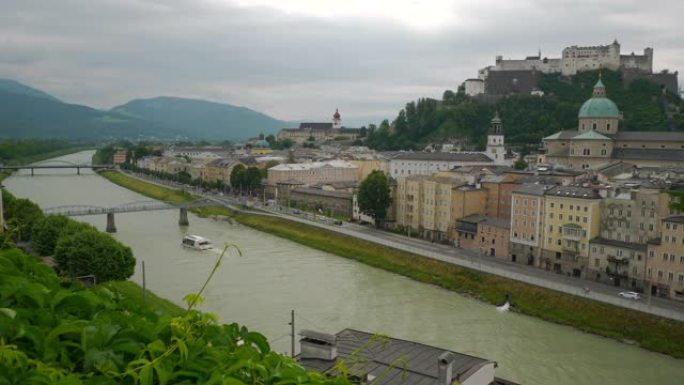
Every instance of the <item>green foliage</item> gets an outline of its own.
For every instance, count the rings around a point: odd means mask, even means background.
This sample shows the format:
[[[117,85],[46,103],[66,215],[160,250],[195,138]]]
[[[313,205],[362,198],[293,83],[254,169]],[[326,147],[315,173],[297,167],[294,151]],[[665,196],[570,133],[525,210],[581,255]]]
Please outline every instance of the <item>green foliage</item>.
[[[69,152],[65,150],[74,149],[80,145],[62,140],[50,140],[28,139],[26,140],[6,140],[0,141],[0,163],[9,164],[25,164],[55,156],[58,154]]]
[[[33,226],[31,238],[32,246],[36,253],[43,256],[52,255],[54,251],[57,241],[61,234],[66,230],[70,220],[66,216],[49,215],[42,218]]]
[[[518,159],[513,165],[513,168],[517,170],[523,170],[527,169],[528,165],[527,162],[526,162],[521,158],[522,159]]]
[[[360,210],[364,213],[374,218],[378,226],[387,216],[387,209],[391,202],[390,190],[387,178],[383,172],[378,170],[374,170],[360,183],[358,194],[358,202]]]
[[[237,164],[239,165],[234,166],[231,172],[230,179],[230,183],[231,187],[236,188],[241,188],[244,184],[244,175],[246,171],[246,167],[241,164]]]
[[[190,307],[183,313],[162,311],[130,299],[129,293],[110,286],[100,286],[93,289],[85,289],[76,285],[63,287],[52,270],[16,250],[0,252],[0,376],[0,384],[55,384],[66,385],[133,384],[147,385],[156,384],[229,384],[305,384],[316,385],[349,383],[343,379],[329,379],[321,375],[307,372],[293,360],[273,352],[264,336],[236,324],[220,325],[215,315],[199,312]],[[201,296],[195,295],[191,299],[198,300]]]
[[[6,214],[7,223],[17,229],[17,238],[22,241],[27,241],[30,239],[34,225],[44,217],[43,213],[39,206],[27,199],[15,199],[9,206],[9,218]]]
[[[123,280],[128,278],[134,273],[135,261],[131,249],[120,243],[107,234],[94,230],[82,230],[60,237],[55,248],[54,257],[59,269],[68,275],[74,277],[89,275],[95,275],[97,282],[105,282],[111,280]]]
[[[425,99],[407,103],[391,124],[384,122],[376,129],[368,129],[367,146],[380,150],[421,149],[426,143],[453,138],[467,138],[473,150],[484,149],[489,122],[497,109],[502,117],[507,143],[517,146],[533,143],[539,143],[542,138],[563,129],[576,129],[578,122],[577,117],[581,104],[592,96],[593,87],[598,77],[598,71],[580,72],[570,80],[555,74],[539,74],[539,85],[545,96],[516,95],[498,99],[495,104],[468,97],[464,94],[445,91],[441,101]],[[684,102],[676,95],[662,92],[658,85],[647,80],[636,80],[625,89],[620,73],[603,69],[602,78],[609,96],[625,114],[620,126],[621,130],[659,131],[668,130],[667,111],[673,114],[672,122],[678,129],[684,129]]]

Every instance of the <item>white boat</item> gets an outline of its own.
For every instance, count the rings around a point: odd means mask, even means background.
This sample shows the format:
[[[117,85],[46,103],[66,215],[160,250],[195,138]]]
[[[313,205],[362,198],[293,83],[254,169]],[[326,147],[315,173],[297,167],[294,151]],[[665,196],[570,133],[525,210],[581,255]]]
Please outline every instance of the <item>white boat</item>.
[[[182,241],[182,245],[185,247],[191,248],[199,250],[204,250],[211,249],[213,246],[209,240],[200,236],[196,235],[186,235]]]

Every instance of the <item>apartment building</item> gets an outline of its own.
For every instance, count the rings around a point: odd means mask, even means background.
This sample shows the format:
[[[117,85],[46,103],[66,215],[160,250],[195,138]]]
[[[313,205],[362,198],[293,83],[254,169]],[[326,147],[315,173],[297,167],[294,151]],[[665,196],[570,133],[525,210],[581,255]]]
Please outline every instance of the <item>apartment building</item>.
[[[650,242],[647,247],[646,279],[648,280],[651,290],[651,294],[670,298],[684,302],[684,215],[674,215],[662,219],[662,230],[661,237]]]
[[[643,290],[646,286],[646,264],[647,242],[653,241],[658,238],[661,231],[661,219],[668,216],[669,196],[662,187],[648,183],[644,185],[631,184],[626,187],[617,187],[607,191],[607,195],[601,202],[601,222],[600,235],[590,241],[590,259],[588,269],[588,277],[607,283],[635,290]]]
[[[417,175],[397,179],[397,186],[395,198],[396,216],[396,225],[405,228],[410,228],[412,232],[417,232],[424,238],[440,242],[452,242],[456,237],[455,224],[458,219],[469,215],[484,212],[486,197],[486,191],[479,187],[468,185],[459,177],[446,175],[434,176]]]
[[[332,161],[306,163],[280,164],[269,169],[267,180],[268,185],[272,186],[276,186],[281,182],[296,181],[306,186],[324,183],[351,181],[358,181],[358,175],[357,167],[350,163],[342,160],[330,160]]]
[[[511,194],[510,247],[510,261],[539,267],[542,255],[543,237],[545,218],[545,203],[544,196],[546,192],[551,186],[540,184],[523,184],[516,187]]]
[[[545,269],[576,277],[586,276],[589,253],[589,241],[599,235],[600,223],[600,207],[601,197],[596,189],[576,186],[555,186],[545,192],[545,224],[543,238],[544,242],[541,265]]]

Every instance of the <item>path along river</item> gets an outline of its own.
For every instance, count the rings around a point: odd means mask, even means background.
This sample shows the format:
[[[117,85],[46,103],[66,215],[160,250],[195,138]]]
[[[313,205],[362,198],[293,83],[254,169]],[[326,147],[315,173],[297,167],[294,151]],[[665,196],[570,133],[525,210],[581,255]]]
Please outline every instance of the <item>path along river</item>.
[[[290,309],[296,309],[296,330],[304,328],[333,333],[347,327],[374,332],[379,332],[498,361],[497,375],[523,384],[643,384],[684,384],[684,360],[678,360],[615,341],[514,313],[498,313],[494,307],[434,286],[421,283],[340,257],[328,254],[236,224],[200,218],[190,214],[190,227],[184,230],[177,225],[178,212],[173,210],[120,214],[115,217],[118,231],[114,236],[132,248],[139,263],[132,281],[141,283],[140,261],[145,261],[147,286],[159,295],[180,304],[185,294],[198,291],[216,259],[217,253],[191,251],[180,246],[181,237],[187,232],[208,237],[218,246],[226,242],[239,245],[245,256],[227,256],[210,285],[202,310],[218,314],[223,322],[237,322],[266,335],[276,351],[289,352],[289,325]],[[79,177],[74,170],[36,170],[36,175],[21,171],[3,182],[14,195],[31,199],[45,208],[66,205],[89,205],[111,207],[149,199],[113,184],[89,170],[82,170]],[[57,159],[77,163],[88,162],[92,152],[82,152]],[[104,230],[106,218],[101,216],[77,217]]]

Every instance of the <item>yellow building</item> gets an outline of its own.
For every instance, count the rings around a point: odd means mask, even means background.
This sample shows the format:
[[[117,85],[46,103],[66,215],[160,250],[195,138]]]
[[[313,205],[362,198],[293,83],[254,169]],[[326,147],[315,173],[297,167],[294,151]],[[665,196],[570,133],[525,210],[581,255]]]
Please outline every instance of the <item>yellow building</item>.
[[[662,232],[661,237],[649,243],[648,248],[648,254],[646,266],[646,276],[651,288],[651,294],[674,299],[684,302],[684,215],[673,215],[662,220]]]
[[[396,216],[396,224],[403,228],[410,228],[412,232],[418,232],[421,237],[441,242],[453,242],[456,238],[456,221],[465,216],[485,212],[486,192],[482,189],[467,185],[463,179],[456,175],[441,175],[437,176],[415,175],[416,176],[398,178],[395,198]]]
[[[601,197],[596,189],[573,186],[556,186],[546,191],[544,204],[545,224],[543,235],[544,244],[541,267],[561,273],[578,277],[586,276],[589,252],[589,241],[599,235],[600,229],[600,208]]]

